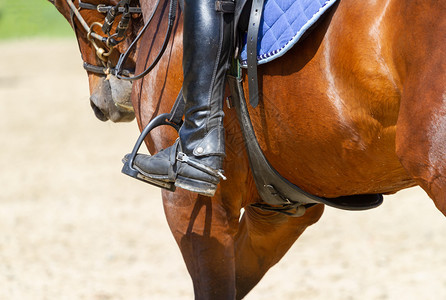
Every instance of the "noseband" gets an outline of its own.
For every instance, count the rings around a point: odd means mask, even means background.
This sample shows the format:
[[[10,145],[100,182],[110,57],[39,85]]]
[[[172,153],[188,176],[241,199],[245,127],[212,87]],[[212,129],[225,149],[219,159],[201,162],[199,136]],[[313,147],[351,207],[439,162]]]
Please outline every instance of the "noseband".
[[[75,6],[73,0],[65,0],[70,8],[71,22],[76,35],[77,35],[74,19],[76,17],[86,32],[87,39],[96,50],[96,55],[100,60],[103,66],[98,66],[92,65],[84,61],[83,66],[87,71],[98,74],[105,75],[114,74],[118,79],[133,81],[141,78],[148,74],[159,61],[166,48],[171,35],[176,16],[177,0],[170,0],[168,20],[168,26],[162,47],[151,65],[138,75],[132,77],[133,71],[123,69],[123,66],[129,55],[131,50],[136,44],[151,22],[160,4],[160,0],[158,0],[153,11],[147,22],[138,34],[126,51],[127,52],[121,54],[116,67],[112,67],[108,58],[114,47],[125,40],[125,35],[129,27],[129,23],[131,14],[142,14],[141,7],[130,7],[130,0],[121,0],[116,6],[107,6],[103,4],[96,5],[79,1],[79,9]],[[98,22],[94,22],[89,26],[80,13],[81,9],[95,10],[106,15],[103,24]],[[114,34],[111,33],[112,26],[118,14],[123,14]],[[103,33],[107,35],[106,37],[100,35],[94,31],[94,27],[100,27]],[[102,48],[97,45],[96,41],[100,41],[104,44],[106,49]]]

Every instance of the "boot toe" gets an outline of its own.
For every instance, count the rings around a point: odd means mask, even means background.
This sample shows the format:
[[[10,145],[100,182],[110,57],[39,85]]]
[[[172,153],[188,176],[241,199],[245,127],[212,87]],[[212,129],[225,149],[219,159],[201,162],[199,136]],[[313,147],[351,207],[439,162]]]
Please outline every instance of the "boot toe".
[[[169,158],[168,148],[152,156],[143,154],[136,155],[134,162],[136,168],[142,173],[146,176],[157,179],[168,180],[168,172],[171,165]]]
[[[199,193],[206,196],[213,196],[220,180],[218,176],[202,170],[202,168],[198,168],[189,162],[181,161],[177,161],[178,142],[172,146],[152,156],[143,154],[137,154],[134,160],[134,166],[143,176],[165,182],[175,182],[176,186],[187,190]],[[219,168],[222,164],[222,157],[218,156],[212,156],[208,157],[192,157],[195,162],[211,168]]]

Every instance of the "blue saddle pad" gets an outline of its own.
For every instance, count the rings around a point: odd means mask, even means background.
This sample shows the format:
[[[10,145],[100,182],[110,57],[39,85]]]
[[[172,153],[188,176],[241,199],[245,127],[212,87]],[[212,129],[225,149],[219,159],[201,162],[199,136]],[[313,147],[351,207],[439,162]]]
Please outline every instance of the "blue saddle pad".
[[[267,63],[283,55],[298,42],[307,30],[338,0],[265,0],[263,15],[260,22],[258,41],[257,59],[259,64]],[[243,67],[247,67],[246,37],[241,55],[241,63]]]

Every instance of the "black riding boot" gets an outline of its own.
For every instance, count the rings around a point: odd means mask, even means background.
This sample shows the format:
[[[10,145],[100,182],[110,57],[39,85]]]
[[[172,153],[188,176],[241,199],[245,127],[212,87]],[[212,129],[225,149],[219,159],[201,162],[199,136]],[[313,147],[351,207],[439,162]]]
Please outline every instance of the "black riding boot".
[[[135,158],[135,167],[145,176],[158,180],[169,182],[175,182],[175,186],[209,196],[213,196],[220,178],[226,179],[222,173],[222,163],[225,155],[223,118],[224,114],[222,109],[224,95],[225,75],[228,68],[231,49],[232,27],[233,13],[216,12],[215,0],[185,0],[183,15],[184,19],[183,42],[183,71],[184,75],[183,94],[186,103],[184,123],[179,132],[179,138],[174,145],[160,152],[153,156],[139,155]]]

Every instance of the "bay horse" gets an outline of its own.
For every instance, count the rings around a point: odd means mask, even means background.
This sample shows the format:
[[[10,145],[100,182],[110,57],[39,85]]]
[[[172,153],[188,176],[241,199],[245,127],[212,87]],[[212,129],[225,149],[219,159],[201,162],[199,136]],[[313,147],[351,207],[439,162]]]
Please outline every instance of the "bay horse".
[[[376,0],[372,1],[340,0],[312,33],[284,56],[259,67],[260,103],[256,109],[249,109],[259,143],[269,161],[283,176],[309,193],[330,198],[346,195],[381,193],[388,194],[419,184],[433,200],[438,209],[446,216],[446,162],[443,158],[446,153],[446,21],[446,3],[441,1]],[[295,218],[272,212],[263,211],[248,205],[260,201],[249,167],[234,109],[225,108],[225,119],[227,154],[224,167],[228,181],[223,181],[213,199],[180,190],[175,192],[163,191],[162,195],[167,220],[193,281],[195,296],[199,299],[241,299],[256,285],[269,268],[277,263],[307,227],[318,221],[325,209],[320,205],[310,208],[303,217]],[[134,84],[132,98],[136,116],[141,129],[155,116],[169,111],[182,85],[182,19],[177,22],[172,41],[163,57],[152,73]],[[140,45],[151,45],[141,48],[136,65],[140,71],[154,58],[151,49],[159,49],[167,22],[160,13],[157,27],[146,35]],[[158,128],[146,140],[151,154],[171,145],[177,135],[172,129]],[[154,1],[140,1],[144,11],[151,11]],[[241,207],[246,210],[241,218]]]
[[[429,0],[422,1],[388,0],[361,1],[340,0],[307,38],[299,43],[284,56],[259,67],[260,99],[258,107],[249,109],[257,138],[268,160],[283,176],[306,191],[318,196],[330,198],[347,195],[379,193],[389,194],[416,185],[421,186],[433,200],[437,208],[446,215],[445,173],[446,135],[446,37],[446,2]],[[265,211],[249,205],[260,201],[251,173],[234,109],[225,108],[225,119],[227,154],[224,167],[228,180],[222,182],[214,197],[210,198],[182,190],[174,192],[162,191],[163,204],[169,226],[180,249],[193,282],[196,299],[241,299],[254,287],[271,267],[278,262],[307,227],[318,221],[323,213],[323,205],[312,206],[302,217],[295,218],[274,212]],[[149,75],[133,83],[132,100],[140,130],[158,114],[169,111],[182,85],[182,21],[180,15],[175,25],[172,38],[162,58]],[[165,13],[169,4],[167,0],[160,0],[161,6],[155,16],[155,25],[143,37],[136,61],[136,72],[141,71],[153,60],[162,43],[163,32],[168,28]],[[177,135],[173,130],[159,127],[145,139],[149,150],[153,153],[172,144]],[[140,3],[145,15],[153,9],[155,0],[147,0]]]

